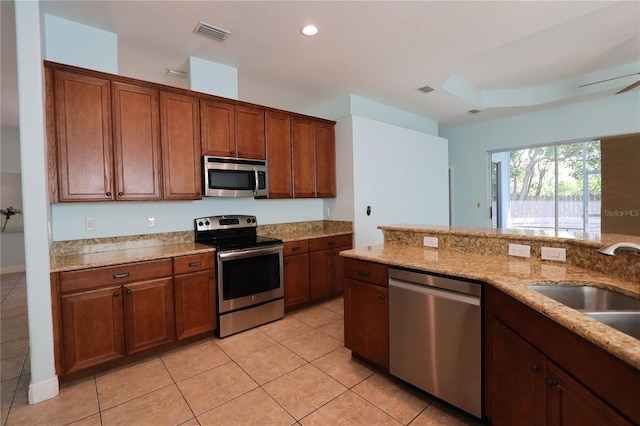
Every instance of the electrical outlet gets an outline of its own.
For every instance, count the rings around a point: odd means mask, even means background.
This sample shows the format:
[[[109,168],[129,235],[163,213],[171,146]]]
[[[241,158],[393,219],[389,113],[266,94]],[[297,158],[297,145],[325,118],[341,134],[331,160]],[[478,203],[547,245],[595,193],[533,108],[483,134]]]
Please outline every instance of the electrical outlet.
[[[146,221],[146,226],[149,227],[155,227],[155,216],[151,215],[148,215]]]
[[[423,245],[427,247],[438,248],[438,238],[436,237],[425,237],[427,236],[423,237]]]
[[[542,247],[541,250],[541,258],[544,260],[550,260],[566,262],[566,249],[562,248],[558,248]]]
[[[509,255],[513,256],[529,258],[530,256],[530,245],[509,244]]]
[[[85,220],[85,230],[88,231],[96,231],[97,227],[96,222],[96,218],[92,217],[86,217]]]

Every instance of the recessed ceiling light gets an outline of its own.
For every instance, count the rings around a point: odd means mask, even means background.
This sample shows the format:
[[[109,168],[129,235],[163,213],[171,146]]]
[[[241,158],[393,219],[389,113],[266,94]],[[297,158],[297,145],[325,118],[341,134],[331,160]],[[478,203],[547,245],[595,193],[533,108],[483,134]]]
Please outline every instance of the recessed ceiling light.
[[[318,29],[316,26],[312,25],[308,25],[304,27],[301,30],[303,34],[309,36],[313,36],[317,34],[318,33]]]

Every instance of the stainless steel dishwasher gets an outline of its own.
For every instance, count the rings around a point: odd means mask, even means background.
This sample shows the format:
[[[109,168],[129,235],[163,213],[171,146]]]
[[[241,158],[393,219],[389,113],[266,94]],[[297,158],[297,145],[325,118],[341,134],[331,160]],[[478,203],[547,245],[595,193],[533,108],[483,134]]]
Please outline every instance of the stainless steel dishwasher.
[[[395,376],[477,417],[481,418],[481,284],[422,273],[391,268],[389,272],[389,311],[390,373]]]

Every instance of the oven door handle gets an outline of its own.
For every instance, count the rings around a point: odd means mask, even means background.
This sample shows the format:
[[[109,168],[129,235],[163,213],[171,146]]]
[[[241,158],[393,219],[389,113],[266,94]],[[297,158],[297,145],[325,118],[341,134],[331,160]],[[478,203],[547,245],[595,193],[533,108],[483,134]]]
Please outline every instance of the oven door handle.
[[[247,249],[226,251],[218,252],[218,258],[221,260],[230,260],[242,258],[254,257],[263,255],[276,254],[282,253],[283,249],[282,245],[274,246],[262,248],[253,248]]]
[[[253,169],[254,175],[254,189],[253,194],[255,198],[258,194],[259,186],[259,175],[258,170],[255,166]]]

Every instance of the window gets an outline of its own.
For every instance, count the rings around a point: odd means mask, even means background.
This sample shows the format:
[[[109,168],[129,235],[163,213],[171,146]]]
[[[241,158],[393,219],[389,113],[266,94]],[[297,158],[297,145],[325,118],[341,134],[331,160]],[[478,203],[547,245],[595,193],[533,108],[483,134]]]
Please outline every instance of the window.
[[[599,140],[533,147],[491,154],[492,167],[491,172],[492,226],[497,227],[567,231],[600,232],[601,190],[600,167],[601,152]]]

